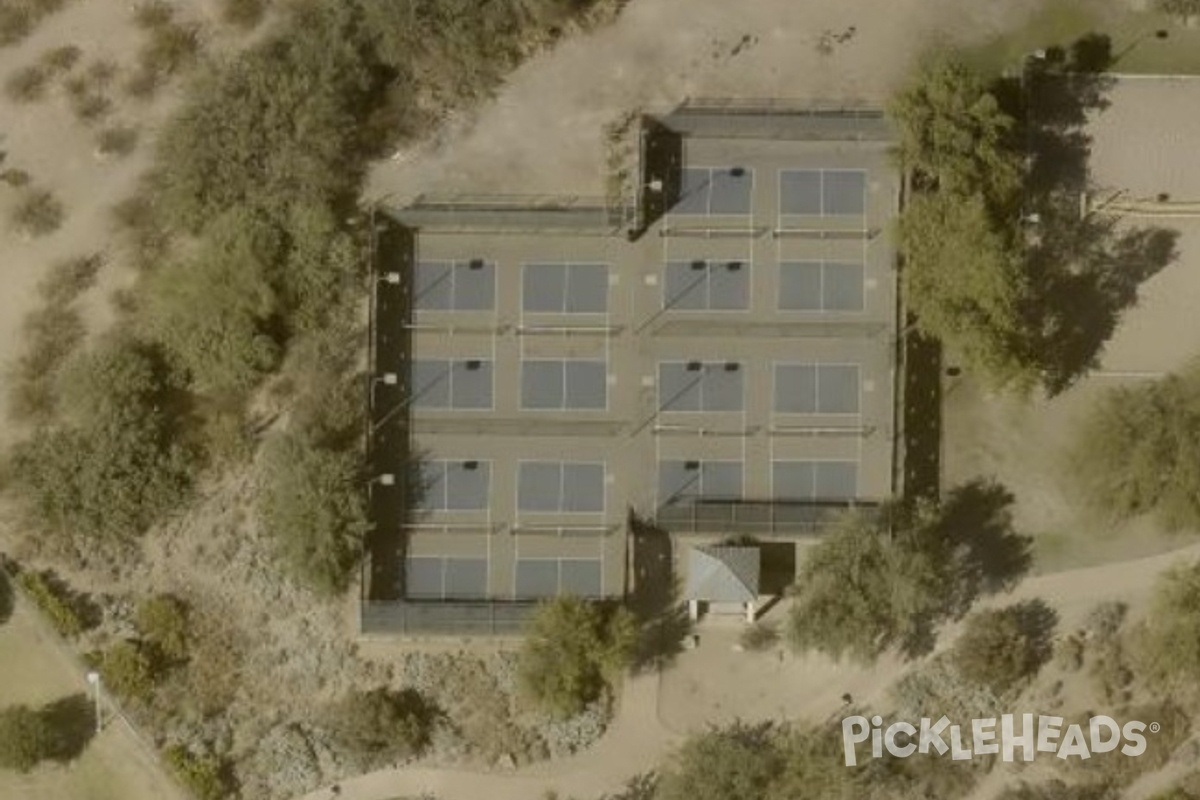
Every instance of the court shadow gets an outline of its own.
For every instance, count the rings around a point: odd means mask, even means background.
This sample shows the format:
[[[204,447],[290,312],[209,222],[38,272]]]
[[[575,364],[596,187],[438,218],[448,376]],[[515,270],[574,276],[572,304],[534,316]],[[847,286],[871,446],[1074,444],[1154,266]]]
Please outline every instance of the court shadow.
[[[902,460],[903,492],[908,500],[936,501],[940,494],[941,470],[942,404],[942,351],[939,341],[911,330],[903,338],[902,346],[903,368],[903,448],[899,456]]]
[[[652,522],[639,517],[631,511],[628,520],[633,550],[632,590],[628,593],[628,606],[641,624],[641,634],[634,660],[634,671],[660,669],[671,664],[682,650],[684,638],[692,632],[692,626],[673,565],[673,544],[669,533]]]
[[[0,571],[0,625],[6,623],[11,617],[14,607],[14,596],[12,587],[5,572]]]

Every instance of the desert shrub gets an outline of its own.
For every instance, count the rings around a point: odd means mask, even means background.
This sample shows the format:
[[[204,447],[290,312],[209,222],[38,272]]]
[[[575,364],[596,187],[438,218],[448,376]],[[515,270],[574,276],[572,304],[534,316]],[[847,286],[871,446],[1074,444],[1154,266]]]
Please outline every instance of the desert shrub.
[[[76,45],[64,45],[46,50],[40,58],[40,63],[53,72],[58,73],[69,71],[77,64],[82,55],[82,50]]]
[[[65,216],[65,211],[60,201],[48,190],[26,189],[21,198],[10,212],[10,225],[15,232],[24,237],[39,237],[51,234],[61,226]]]
[[[955,642],[952,651],[953,661],[958,670],[969,680],[989,687],[999,694],[1003,693],[1033,677],[1051,654],[1052,637],[1057,615],[1039,599],[999,609],[980,611],[967,618],[965,629]]]
[[[200,48],[199,29],[192,25],[171,22],[152,28],[149,39],[138,53],[138,68],[144,73],[164,79],[175,75],[192,61],[198,53]]]
[[[348,588],[360,558],[363,538],[368,527],[358,457],[324,450],[290,434],[281,434],[271,441],[264,452],[257,510],[264,531],[274,541],[283,565],[296,581],[322,594],[335,595]]]
[[[268,0],[221,0],[220,15],[222,22],[244,30],[250,30],[256,27],[262,20],[268,7]]]
[[[164,0],[147,0],[135,6],[133,17],[135,25],[144,30],[152,30],[170,24],[174,19],[174,8]]]
[[[51,757],[55,749],[55,736],[45,718],[35,710],[22,704],[0,710],[0,767],[24,773],[31,771],[38,763]]]
[[[636,621],[626,609],[597,603],[567,595],[543,603],[530,622],[520,651],[519,676],[523,691],[543,710],[559,718],[566,718],[582,712],[588,705],[603,698],[611,685],[631,663],[636,648],[638,634]]]
[[[0,47],[10,46],[21,41],[31,33],[35,23],[33,17],[28,8],[22,5],[0,5]]]
[[[327,720],[328,727],[342,747],[359,759],[363,768],[373,768],[418,754],[427,746],[433,719],[433,711],[427,702],[414,690],[394,691],[382,687],[371,690],[351,692],[330,710]]]
[[[1057,779],[1034,784],[1023,782],[1018,786],[1009,788],[997,796],[997,800],[1119,800],[1120,792],[1102,782],[1091,782],[1080,784],[1069,784]]]
[[[49,75],[45,67],[38,65],[30,65],[16,69],[5,79],[4,86],[5,95],[15,103],[30,103],[44,98],[49,79]]]
[[[153,194],[144,186],[139,193],[115,204],[112,208],[112,219],[114,231],[132,250],[132,258],[135,266],[145,271],[157,266],[163,259],[168,248],[169,236],[154,209]]]
[[[745,627],[741,633],[739,639],[742,646],[748,651],[764,651],[773,648],[779,641],[779,632],[776,625],[759,621]]]
[[[122,640],[105,649],[100,657],[99,669],[106,687],[123,700],[149,701],[165,674],[165,665],[155,658],[155,652],[138,641]]]
[[[189,647],[189,606],[177,596],[168,593],[155,595],[147,598],[139,604],[136,614],[136,624],[139,631],[146,640],[157,648],[162,655],[170,662],[181,662],[187,660]]]
[[[115,78],[118,73],[119,69],[116,63],[107,59],[98,59],[91,62],[88,66],[85,73],[87,79],[92,87],[99,89],[107,88]]]
[[[99,624],[101,612],[90,599],[75,592],[49,570],[40,572],[25,570],[18,573],[17,583],[46,617],[57,632],[64,637],[72,638]]]
[[[21,188],[27,186],[31,180],[30,176],[26,171],[16,168],[7,168],[0,172],[0,181],[13,188]]]
[[[113,109],[112,100],[103,94],[90,90],[83,93],[71,96],[70,102],[71,110],[79,121],[89,124],[96,122],[109,115]]]
[[[96,152],[102,156],[117,156],[121,157],[131,154],[136,147],[138,139],[138,131],[134,128],[123,126],[113,126],[100,131],[96,138]]]
[[[38,284],[38,292],[41,299],[47,306],[67,306],[95,285],[98,272],[104,263],[104,257],[98,252],[59,260],[52,264],[46,275]]]
[[[220,758],[211,754],[196,754],[184,746],[176,744],[164,749],[163,756],[172,773],[197,800],[223,800],[234,795],[236,788],[230,765]]]
[[[1071,470],[1089,503],[1118,519],[1151,512],[1172,529],[1200,524],[1200,414],[1196,400],[1200,397],[1200,375],[1191,372],[1142,385],[1112,389],[1104,395],[1078,430]]]
[[[17,422],[44,421],[50,418],[56,407],[55,377],[62,364],[84,339],[86,330],[78,311],[71,306],[48,303],[41,308],[29,314],[23,322],[23,349],[9,369],[6,384],[8,399],[8,415]]]

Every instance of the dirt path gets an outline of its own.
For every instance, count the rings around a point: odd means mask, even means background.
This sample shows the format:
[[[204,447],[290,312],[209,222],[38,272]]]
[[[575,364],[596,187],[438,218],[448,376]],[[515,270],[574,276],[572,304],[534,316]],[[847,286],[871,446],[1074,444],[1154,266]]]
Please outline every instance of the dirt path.
[[[846,687],[864,692],[854,702],[868,704],[880,698],[902,667],[884,663],[870,669],[851,669],[818,656],[786,657],[794,665],[781,675],[774,655],[735,654],[741,668],[732,677],[717,667],[731,652],[726,632],[703,636],[699,649],[682,654],[678,664],[661,677],[641,676],[629,680],[613,726],[597,746],[571,758],[537,764],[512,773],[480,772],[420,767],[385,770],[342,782],[340,800],[380,800],[429,791],[440,800],[531,800],[550,790],[565,796],[589,797],[618,789],[627,778],[657,766],[681,737],[672,729],[689,730],[733,716],[748,721],[797,717],[816,721],[837,712]],[[1200,558],[1200,544],[1152,557],[1045,575],[1026,580],[1010,594],[990,599],[986,604],[1002,604],[1039,597],[1059,611],[1061,630],[1077,626],[1096,604],[1107,599],[1128,602],[1131,615],[1137,615],[1145,606],[1157,576],[1170,566]],[[999,777],[980,787],[973,800],[985,800],[1004,783]],[[328,800],[333,796],[328,788],[307,795],[301,800]],[[944,631],[942,642],[953,639],[953,630]],[[692,691],[678,692],[679,684],[688,684]]]

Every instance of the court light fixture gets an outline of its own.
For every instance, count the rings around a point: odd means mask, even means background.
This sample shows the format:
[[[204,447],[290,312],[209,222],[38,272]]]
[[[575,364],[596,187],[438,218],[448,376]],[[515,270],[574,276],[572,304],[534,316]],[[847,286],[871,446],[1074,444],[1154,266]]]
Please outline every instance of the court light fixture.
[[[376,382],[391,386],[397,385],[399,381],[399,376],[393,372],[386,372],[375,378]]]
[[[653,179],[646,184],[646,188],[654,192],[663,192],[663,181],[660,179]]]
[[[375,480],[381,485],[386,486],[395,486],[395,475],[392,473],[384,473],[377,476]]]
[[[707,261],[697,259],[691,262],[691,269],[699,271],[707,268]]]
[[[399,272],[389,271],[379,276],[379,280],[384,283],[395,285],[399,285],[401,282],[401,276]]]
[[[702,362],[698,361],[689,361],[686,366],[686,370],[690,372],[696,372],[700,371],[703,367]]]
[[[480,369],[482,365],[482,361],[473,359],[466,362],[465,366],[468,371],[476,371]]]

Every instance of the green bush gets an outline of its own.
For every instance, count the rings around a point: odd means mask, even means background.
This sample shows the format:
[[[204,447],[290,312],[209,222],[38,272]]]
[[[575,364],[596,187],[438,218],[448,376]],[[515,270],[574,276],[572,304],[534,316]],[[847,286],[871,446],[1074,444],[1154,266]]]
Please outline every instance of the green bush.
[[[37,572],[24,570],[17,575],[17,583],[47,618],[58,633],[64,637],[73,638],[99,624],[100,610],[87,598],[76,594],[50,571]]]
[[[13,72],[5,79],[4,86],[5,95],[15,103],[29,103],[42,99],[45,95],[50,76],[45,68],[40,65],[30,65],[18,69]]]
[[[27,37],[33,30],[35,23],[32,15],[25,6],[15,5],[0,5],[0,47],[5,47],[18,43]]]
[[[522,689],[541,709],[558,718],[566,718],[580,713],[611,690],[611,685],[632,662],[637,645],[638,629],[633,615],[623,608],[604,605],[567,595],[543,603],[530,622],[520,651],[519,676]]]
[[[26,171],[15,168],[7,168],[0,172],[0,181],[9,186],[15,188],[21,188],[29,185],[31,179],[29,175]]]
[[[381,687],[372,690],[352,692],[331,709],[328,720],[330,730],[342,746],[361,761],[361,766],[366,769],[377,767],[419,754],[428,744],[434,714],[428,703],[413,689],[397,692]]]
[[[236,787],[228,764],[223,759],[210,754],[198,755],[179,744],[169,746],[163,751],[164,759],[177,779],[198,800],[225,800],[234,794]]]
[[[122,640],[110,646],[101,655],[99,667],[105,686],[123,700],[149,701],[165,675],[165,666],[157,659],[151,649],[136,641]]]
[[[1150,512],[1169,528],[1190,528],[1200,524],[1200,373],[1191,372],[1136,386],[1111,389],[1098,401],[1077,431],[1070,470],[1087,502],[1116,520]]]
[[[164,0],[147,0],[134,7],[134,24],[141,29],[151,31],[155,29],[172,23],[174,19],[174,8]]]
[[[1144,660],[1161,683],[1168,686],[1194,687],[1200,679],[1200,561],[1173,568],[1162,575],[1157,582],[1152,609],[1147,616],[1141,644]]]
[[[264,531],[275,543],[282,563],[297,582],[325,595],[338,595],[350,585],[361,556],[363,538],[368,528],[362,479],[357,456],[323,450],[293,435],[283,434],[272,440],[264,452],[258,497],[258,515]]]
[[[967,618],[964,630],[954,644],[952,651],[953,662],[962,675],[971,681],[984,685],[1001,694],[1033,677],[1052,653],[1052,637],[1057,615],[1040,600],[997,609],[980,611]]]
[[[65,361],[84,340],[86,329],[79,313],[73,306],[48,303],[30,314],[24,320],[22,350],[10,368],[6,383],[8,398],[8,413],[11,419],[20,422],[44,422],[50,419],[57,406],[55,383],[57,372]]]
[[[186,261],[167,264],[152,275],[146,292],[149,329],[187,373],[195,389],[217,396],[246,394],[279,362],[281,350],[275,332],[281,302],[274,288],[273,269],[284,245],[275,227],[251,216],[231,212],[209,227],[197,253]]]
[[[138,140],[138,132],[134,127],[116,126],[103,129],[96,137],[96,152],[103,156],[116,156],[121,157],[129,155],[136,147]]]
[[[27,237],[41,237],[51,234],[61,226],[65,216],[65,211],[60,201],[48,190],[26,189],[21,198],[10,212],[10,225],[16,234]]]
[[[690,737],[686,740],[663,775],[656,796],[660,800],[733,800],[743,798],[767,798],[772,786],[784,770],[786,756],[773,732],[765,727],[736,724]]]
[[[154,645],[169,662],[182,662],[188,658],[189,648],[189,607],[183,600],[171,594],[159,594],[147,598],[139,604],[136,614],[136,624],[139,631],[148,642]]]
[[[1192,17],[1200,15],[1200,0],[1155,0],[1155,7],[1163,13],[1177,17],[1182,21],[1186,22]]]
[[[95,285],[98,272],[104,264],[104,256],[98,253],[93,253],[59,260],[52,264],[46,275],[38,284],[38,293],[42,301],[49,307],[66,307]]]
[[[52,72],[59,73],[70,71],[77,63],[82,56],[82,50],[76,45],[64,45],[44,51],[39,62]]]

